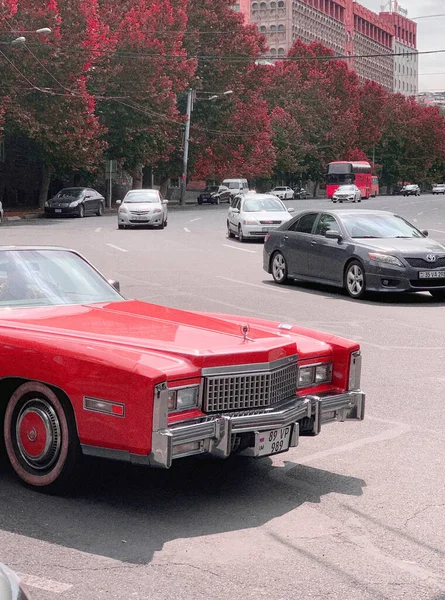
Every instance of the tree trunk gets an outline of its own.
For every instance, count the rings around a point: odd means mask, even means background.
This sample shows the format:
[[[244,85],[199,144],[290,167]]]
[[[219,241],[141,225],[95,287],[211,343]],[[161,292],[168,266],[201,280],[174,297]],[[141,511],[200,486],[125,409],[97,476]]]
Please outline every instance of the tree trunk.
[[[49,188],[51,181],[52,170],[51,166],[46,163],[42,163],[41,173],[41,177],[39,193],[39,207],[43,208],[48,198],[48,194]]]
[[[152,166],[145,166],[143,169],[143,187],[149,189],[153,188],[153,170]]]
[[[133,181],[133,185],[132,188],[135,189],[142,189],[143,175],[143,165],[139,164],[132,172]]]
[[[165,198],[167,197],[168,185],[169,178],[167,177],[162,177],[160,183],[160,191],[161,195]]]

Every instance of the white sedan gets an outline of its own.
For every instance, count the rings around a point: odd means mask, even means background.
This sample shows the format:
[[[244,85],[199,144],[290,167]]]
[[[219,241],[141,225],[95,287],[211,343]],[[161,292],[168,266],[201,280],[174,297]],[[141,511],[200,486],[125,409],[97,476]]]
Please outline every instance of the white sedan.
[[[119,206],[118,211],[118,228],[121,229],[146,225],[156,226],[161,229],[167,226],[167,208],[168,200],[163,199],[159,191],[152,189],[140,189],[138,190],[132,190],[127,193],[122,202],[118,200],[116,203]]]
[[[339,202],[339,203],[348,202],[361,202],[361,193],[359,189],[356,185],[342,185],[337,189],[333,195],[332,200],[334,203]]]
[[[291,213],[295,210],[292,208],[287,208],[280,199],[270,194],[254,194],[250,193],[243,196],[239,195],[234,198],[232,206],[229,207],[227,219],[227,229],[228,237],[231,238],[238,236],[240,242],[250,239],[264,239],[268,232],[278,227],[283,223],[291,219]]]
[[[282,200],[294,199],[294,191],[292,188],[284,186],[280,186],[282,187],[276,187],[269,192]]]

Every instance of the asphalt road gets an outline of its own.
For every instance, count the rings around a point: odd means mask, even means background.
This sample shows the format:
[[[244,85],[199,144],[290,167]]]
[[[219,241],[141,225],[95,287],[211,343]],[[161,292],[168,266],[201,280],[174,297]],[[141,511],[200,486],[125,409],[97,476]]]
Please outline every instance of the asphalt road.
[[[392,297],[374,297],[354,302],[338,289],[308,285],[276,286],[262,268],[262,244],[226,239],[226,207],[221,206],[170,212],[167,230],[117,230],[116,216],[3,224],[0,233],[3,244],[57,244],[78,249],[110,278],[120,279],[123,295],[186,309],[253,315],[330,331],[360,341],[364,355],[362,383],[367,395],[367,413],[365,422],[328,425],[317,438],[305,438],[287,454],[255,461],[237,458],[223,463],[192,460],[175,463],[172,471],[158,472],[91,460],[77,496],[51,498],[23,488],[12,476],[4,460],[0,460],[0,560],[22,573],[34,600],[130,600],[265,598],[276,600],[325,598],[346,600],[445,599],[445,370],[445,305],[432,301],[428,294]],[[362,202],[362,207],[395,210],[445,244],[445,197],[423,196],[419,198],[383,197]],[[326,200],[289,201],[296,208],[332,206]]]

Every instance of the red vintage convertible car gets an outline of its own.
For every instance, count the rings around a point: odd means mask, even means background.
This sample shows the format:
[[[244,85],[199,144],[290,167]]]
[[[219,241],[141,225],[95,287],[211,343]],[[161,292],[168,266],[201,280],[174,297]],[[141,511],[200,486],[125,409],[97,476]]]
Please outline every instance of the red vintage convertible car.
[[[238,452],[255,457],[275,455],[297,445],[300,435],[317,435],[325,422],[364,419],[365,397],[360,390],[361,355],[358,344],[339,337],[287,324],[234,316],[190,312],[126,299],[93,267],[75,251],[49,247],[0,248],[0,340],[3,358],[0,362],[0,418],[7,455],[16,474],[26,484],[47,490],[61,489],[70,479],[83,454],[116,459],[168,469],[176,458],[205,453],[221,459]]]

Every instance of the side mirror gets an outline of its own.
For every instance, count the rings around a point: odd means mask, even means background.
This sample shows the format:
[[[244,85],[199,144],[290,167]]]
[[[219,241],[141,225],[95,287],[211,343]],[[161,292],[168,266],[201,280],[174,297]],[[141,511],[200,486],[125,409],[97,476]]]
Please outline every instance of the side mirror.
[[[120,293],[120,285],[119,281],[110,279],[108,282],[116,291]]]
[[[240,212],[238,208],[233,208],[232,211],[233,209],[233,213],[239,213]]]
[[[118,206],[122,204],[122,201],[120,200],[116,200],[116,205]]]
[[[288,212],[291,213],[293,213],[295,209],[291,207],[292,208],[288,208]]]
[[[342,239],[342,235],[337,231],[333,230],[328,230],[327,232],[326,230],[325,236],[327,239],[336,240],[339,242],[341,242],[343,238]]]
[[[425,237],[428,237],[429,233],[428,230],[422,230],[421,234],[422,233]]]

